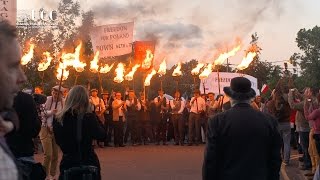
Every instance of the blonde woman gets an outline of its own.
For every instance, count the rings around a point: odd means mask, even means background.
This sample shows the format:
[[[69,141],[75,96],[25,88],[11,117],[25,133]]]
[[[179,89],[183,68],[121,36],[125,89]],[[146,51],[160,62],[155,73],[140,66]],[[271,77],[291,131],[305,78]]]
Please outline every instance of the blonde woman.
[[[58,113],[53,128],[57,143],[60,147],[63,153],[62,159],[60,165],[60,175],[59,179],[62,179],[65,170],[73,167],[77,167],[80,165],[88,165],[97,167],[99,171],[98,176],[93,178],[96,180],[101,180],[100,169],[100,164],[97,156],[93,149],[92,144],[93,139],[99,139],[103,140],[105,137],[105,132],[103,128],[99,125],[98,120],[95,114],[91,112],[88,93],[86,89],[82,86],[74,86],[69,92],[68,96],[66,98],[65,105],[62,110],[62,111]],[[69,179],[77,179],[77,177],[72,177]]]

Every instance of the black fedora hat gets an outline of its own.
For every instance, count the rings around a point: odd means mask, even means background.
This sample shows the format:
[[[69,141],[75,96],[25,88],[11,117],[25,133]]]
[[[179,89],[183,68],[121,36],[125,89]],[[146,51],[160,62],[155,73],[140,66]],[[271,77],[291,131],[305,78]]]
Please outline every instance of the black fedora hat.
[[[247,100],[255,97],[256,95],[256,94],[255,90],[251,88],[251,82],[247,78],[241,77],[236,77],[232,79],[231,78],[231,82],[230,87],[224,87],[224,89],[223,89],[226,95],[233,99],[238,100]]]

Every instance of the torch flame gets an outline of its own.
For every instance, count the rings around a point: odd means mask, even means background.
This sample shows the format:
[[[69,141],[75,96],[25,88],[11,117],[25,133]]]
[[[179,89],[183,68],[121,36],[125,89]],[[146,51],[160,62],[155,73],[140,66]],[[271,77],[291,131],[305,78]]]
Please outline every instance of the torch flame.
[[[256,55],[257,55],[256,52],[250,52],[245,56],[247,57],[244,57],[242,61],[237,67],[238,70],[243,70],[247,68],[248,68],[248,67],[253,60]]]
[[[61,60],[62,58],[64,64],[67,66],[73,66],[77,72],[81,72],[83,71],[85,66],[86,66],[86,63],[81,62],[80,59],[80,52],[82,43],[81,43],[76,47],[75,52],[76,53],[66,53],[68,54],[63,53],[61,57]]]
[[[68,65],[63,62],[60,62],[58,67],[57,72],[56,78],[59,80],[60,80],[62,76],[62,80],[64,81],[67,80],[67,79],[69,75],[69,71],[66,70],[67,66]],[[64,71],[63,73],[63,77],[62,74],[62,70]]]
[[[44,71],[49,67],[51,62],[53,58],[51,56],[49,52],[44,52],[43,55],[45,56],[45,60],[44,58],[41,63],[39,63],[38,67],[38,71]]]
[[[152,78],[157,72],[156,70],[152,69],[152,70],[147,76],[144,82],[144,86],[150,86],[150,82]]]
[[[90,63],[90,71],[94,73],[100,72],[98,71],[99,67],[98,63],[99,61],[99,52],[98,50],[95,54],[94,58]]]
[[[231,51],[224,53],[220,54],[218,58],[214,61],[214,65],[222,65],[226,59],[235,55],[237,51],[238,53],[239,49],[240,51],[241,45],[238,45],[238,46],[231,50]]]
[[[199,74],[200,70],[204,65],[203,63],[201,63],[197,64],[197,65],[193,70],[192,68],[191,74],[195,76]]]
[[[121,83],[124,79],[124,64],[120,63],[116,66],[118,67],[115,69],[116,75],[115,79],[114,77],[114,82],[119,83]]]
[[[34,44],[30,44],[30,47],[28,53],[25,54],[21,59],[21,65],[25,65],[29,63],[33,57],[34,49]]]
[[[109,72],[111,72],[109,71],[113,68],[114,64],[114,63],[110,66],[107,64],[106,64],[102,67],[100,69],[100,73],[104,73],[105,74]]]
[[[152,53],[152,51],[148,49],[147,51],[146,49],[146,56],[143,62],[142,61],[142,66],[140,66],[144,69],[149,69],[151,67],[153,58],[154,56]]]
[[[182,75],[181,68],[181,63],[179,62],[177,66],[174,70],[172,74],[172,76],[181,76]]]
[[[165,75],[166,73],[166,60],[164,59],[162,63],[161,63],[157,73],[161,76]]]
[[[199,79],[204,80],[202,79],[208,78],[208,77],[211,73],[213,69],[213,65],[211,64],[207,64],[207,65],[203,71],[199,76]]]
[[[140,66],[140,64],[136,64],[136,65],[132,67],[132,69],[125,77],[126,80],[129,81],[133,80],[134,73],[135,73]]]

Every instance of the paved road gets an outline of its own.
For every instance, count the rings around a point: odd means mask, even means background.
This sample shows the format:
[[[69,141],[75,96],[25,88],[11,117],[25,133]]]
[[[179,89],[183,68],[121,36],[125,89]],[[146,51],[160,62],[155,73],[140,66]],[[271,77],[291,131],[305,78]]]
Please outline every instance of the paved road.
[[[122,148],[116,148],[112,147],[103,149],[99,148],[95,149],[99,157],[102,170],[102,176],[104,180],[125,180],[129,179],[138,180],[201,180],[201,170],[203,157],[204,145],[191,147],[185,146],[184,147],[171,145],[167,146],[161,146],[149,145],[147,146],[138,146],[134,147],[130,146]],[[298,170],[298,163],[297,159],[298,155],[294,154],[292,158],[292,165],[285,167],[283,166],[281,171],[282,173],[281,180],[305,180],[302,172]],[[35,158],[40,161],[42,160],[42,154],[38,154]]]

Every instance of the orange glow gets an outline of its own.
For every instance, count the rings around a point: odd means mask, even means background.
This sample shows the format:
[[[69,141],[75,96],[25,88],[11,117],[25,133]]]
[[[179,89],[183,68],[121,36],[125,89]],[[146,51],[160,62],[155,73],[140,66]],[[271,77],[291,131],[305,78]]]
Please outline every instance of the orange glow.
[[[198,63],[196,67],[193,69],[192,68],[191,74],[196,76],[197,75],[200,73],[200,69],[205,65],[202,63]]]
[[[100,68],[100,73],[107,74],[105,73],[111,72],[109,71],[113,68],[114,64],[114,63],[110,66],[107,64],[106,64]]]
[[[181,76],[182,75],[181,68],[181,63],[179,62],[177,66],[174,70],[172,74],[172,76]]]
[[[205,68],[201,74],[199,75],[199,79],[204,80],[202,79],[208,78],[208,77],[211,73],[213,69],[213,65],[211,64],[207,64]]]
[[[63,53],[61,57],[61,60],[62,58],[64,64],[67,66],[73,66],[77,72],[81,72],[83,71],[85,66],[86,66],[86,63],[81,62],[80,59],[80,52],[82,43],[80,43],[76,48],[74,53],[66,53],[68,54]]]
[[[238,45],[238,46],[231,50],[231,51],[224,53],[220,54],[218,58],[214,61],[214,65],[222,65],[226,59],[233,56],[240,50],[241,46],[242,45]]]
[[[165,75],[166,73],[166,60],[164,59],[162,63],[161,63],[157,73],[161,76]]]
[[[98,66],[99,58],[99,52],[98,50],[95,54],[94,58],[90,63],[90,71],[94,73],[100,72],[99,71],[99,64]]]
[[[49,52],[44,52],[43,55],[45,58],[42,60],[41,61],[38,66],[38,71],[44,71],[49,67],[51,62],[53,58],[51,56]]]
[[[118,67],[115,69],[116,75],[115,79],[114,77],[114,82],[119,83],[121,83],[124,79],[124,64],[120,63],[116,66]]]
[[[137,65],[133,66],[131,71],[125,76],[125,80],[129,81],[133,80],[134,73],[135,73],[140,66],[140,64],[135,64]]]
[[[152,78],[157,72],[156,70],[152,69],[152,70],[147,76],[144,82],[144,86],[150,86],[150,82]]]
[[[26,65],[30,62],[33,57],[34,49],[35,45],[34,44],[30,44],[30,47],[28,53],[27,53],[24,55],[23,56],[21,59],[21,65]]]
[[[60,80],[62,76],[62,80],[64,81],[67,80],[67,79],[69,75],[69,71],[66,70],[67,66],[65,63],[61,62],[60,62],[58,67],[57,72],[56,78],[59,80]],[[62,74],[62,69],[64,70],[63,73],[63,77]]]
[[[257,55],[256,52],[250,52],[245,56],[247,57],[244,57],[242,61],[237,67],[238,70],[243,70],[247,68],[248,68],[248,67],[253,60],[256,55]]]
[[[144,69],[149,69],[151,67],[153,58],[154,56],[152,53],[152,51],[148,49],[147,51],[146,49],[146,56],[143,62],[142,63],[141,67]]]

